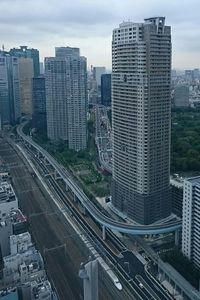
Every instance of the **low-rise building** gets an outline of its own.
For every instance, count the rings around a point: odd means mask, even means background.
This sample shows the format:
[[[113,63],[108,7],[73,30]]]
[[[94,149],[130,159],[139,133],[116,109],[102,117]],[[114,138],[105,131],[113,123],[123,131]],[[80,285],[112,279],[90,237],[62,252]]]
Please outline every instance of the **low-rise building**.
[[[57,300],[56,294],[52,291],[50,282],[48,281],[44,267],[43,259],[39,251],[33,246],[30,233],[27,230],[27,222],[26,218],[18,208],[18,201],[11,184],[0,178],[0,298],[7,300],[44,300]]]
[[[9,214],[12,210],[17,210],[18,208],[18,201],[13,189],[10,183],[6,182],[0,182],[0,220],[1,222],[2,218]]]
[[[17,288],[7,288],[9,289],[1,290],[0,293],[0,298],[3,300],[17,300],[21,299],[19,297]]]
[[[1,256],[4,257],[9,255],[11,250],[10,247],[10,243],[9,238],[10,236],[23,233],[27,231],[27,223],[26,218],[19,209],[10,212],[10,214],[9,214],[4,217],[2,217],[2,219],[0,223],[0,242]]]
[[[1,221],[0,224],[0,241],[1,257],[5,257],[5,256],[9,255],[10,251],[10,249],[9,236],[13,234],[13,229],[11,221],[11,220],[9,217],[4,220],[6,221]]]
[[[28,249],[32,247],[33,245],[31,239],[30,233],[29,232],[25,232],[25,233],[17,235],[11,235],[10,238],[10,254],[13,255],[18,253],[22,253],[28,251]]]
[[[12,254],[8,256],[3,258],[3,262],[4,266],[3,271],[3,282],[5,287],[12,285],[17,286],[27,282],[30,282],[37,279],[37,278],[41,278],[46,277],[46,273],[45,273],[43,260],[41,254],[36,250],[34,246],[33,246],[27,249],[27,251],[20,253]]]

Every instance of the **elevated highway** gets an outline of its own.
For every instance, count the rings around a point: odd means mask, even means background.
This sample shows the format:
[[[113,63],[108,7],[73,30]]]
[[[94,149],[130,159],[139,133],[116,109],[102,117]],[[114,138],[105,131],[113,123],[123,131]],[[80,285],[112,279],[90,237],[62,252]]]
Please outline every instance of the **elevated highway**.
[[[66,188],[70,190],[76,197],[87,211],[87,212],[93,216],[93,218],[103,226],[103,237],[105,234],[105,229],[108,228],[120,232],[135,235],[158,234],[166,233],[176,231],[181,228],[181,220],[178,220],[165,223],[148,225],[141,225],[129,224],[124,222],[118,221],[107,216],[100,211],[89,199],[67,171],[66,171],[64,167],[57,162],[48,152],[32,140],[32,138],[28,136],[23,133],[23,127],[25,126],[26,122],[17,127],[17,132],[18,136],[22,139],[22,141],[28,144],[36,150],[39,155],[45,159],[53,168],[59,177],[63,180],[66,185]]]

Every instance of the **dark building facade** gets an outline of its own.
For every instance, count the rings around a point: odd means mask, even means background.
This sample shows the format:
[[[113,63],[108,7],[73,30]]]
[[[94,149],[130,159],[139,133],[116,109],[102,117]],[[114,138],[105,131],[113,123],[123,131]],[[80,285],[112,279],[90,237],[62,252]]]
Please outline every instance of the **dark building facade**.
[[[30,48],[30,49],[26,46],[20,46],[20,48],[16,48],[10,49],[10,55],[13,56],[17,57],[32,58],[33,60],[34,73],[34,77],[36,77],[40,75],[40,70],[39,55],[39,51],[36,49]]]
[[[102,74],[101,77],[101,104],[105,106],[111,106],[111,74]]]
[[[45,82],[45,78],[44,76],[40,76],[38,77],[34,77],[33,80],[33,126],[40,131],[46,133],[47,122],[46,119],[46,101]]]
[[[19,119],[21,114],[20,103],[20,94],[19,71],[19,65],[18,58],[10,56],[7,52],[1,51],[0,54],[0,125],[14,124]]]
[[[172,179],[170,180],[171,190],[171,194],[172,208],[172,212],[178,216],[178,217],[182,218],[183,200],[183,182],[177,181],[179,180]]]

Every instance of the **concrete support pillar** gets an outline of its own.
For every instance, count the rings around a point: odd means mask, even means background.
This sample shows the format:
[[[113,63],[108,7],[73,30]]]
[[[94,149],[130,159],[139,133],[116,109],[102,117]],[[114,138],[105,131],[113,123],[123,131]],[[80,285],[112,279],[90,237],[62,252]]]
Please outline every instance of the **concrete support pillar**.
[[[166,278],[164,277],[166,277],[164,272],[162,271],[163,270],[158,267],[158,278],[162,283]]]
[[[74,202],[76,202],[77,201],[77,197],[76,196],[74,192],[73,197]]]
[[[40,160],[40,152],[41,151],[37,150],[37,156]]]
[[[49,166],[50,164],[46,157],[44,157],[44,163],[47,167],[48,164]]]
[[[177,293],[177,287],[175,282],[174,284],[174,295],[178,294]]]
[[[103,240],[106,240],[106,228],[103,224],[102,229],[102,236]]]
[[[150,234],[148,236],[148,240],[152,240],[153,236],[154,235]]]
[[[55,180],[60,179],[61,178],[59,174],[58,174],[56,170],[54,170],[54,176]]]
[[[79,276],[82,280],[83,278],[84,294],[84,300],[97,300],[99,299],[98,294],[98,261],[96,260],[91,261],[91,258],[90,261],[87,263],[86,264],[82,263],[79,270]]]
[[[81,204],[80,203],[81,209],[81,211],[83,215],[86,215],[86,211],[85,207]]]
[[[175,245],[178,246],[180,241],[180,231],[178,228],[175,232]]]

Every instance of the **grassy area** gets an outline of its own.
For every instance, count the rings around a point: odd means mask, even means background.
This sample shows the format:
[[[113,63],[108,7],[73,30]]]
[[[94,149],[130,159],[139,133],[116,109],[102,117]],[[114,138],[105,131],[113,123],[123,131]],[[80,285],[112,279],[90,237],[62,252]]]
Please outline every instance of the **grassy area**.
[[[110,194],[110,177],[101,173],[98,168],[98,154],[94,139],[95,131],[95,115],[93,111],[90,116],[90,120],[88,122],[88,147],[86,151],[76,152],[68,149],[67,143],[62,142],[52,143],[45,135],[38,134],[34,136],[34,140],[47,150],[50,153],[55,156],[55,158],[65,166],[70,167],[74,170],[74,174],[78,177],[88,190],[96,196],[100,197],[105,196]],[[171,172],[189,176],[200,174],[200,109],[176,109],[172,111],[172,132],[171,155]],[[28,133],[29,127],[25,128],[26,133]]]
[[[52,143],[45,135],[38,134],[33,136],[33,139],[50,153],[61,163],[67,168],[70,168],[75,176],[75,177],[79,179],[84,189],[92,196],[102,197],[110,195],[110,189],[111,175],[103,174],[98,168],[98,154],[97,149],[95,145],[95,141],[94,137],[95,133],[94,125],[95,119],[93,112],[88,123],[88,146],[87,150],[77,152],[68,149],[68,144],[62,141],[56,143]]]
[[[183,277],[187,280],[197,289],[199,288],[200,272],[200,270],[195,267],[189,260],[186,256],[184,256],[180,250],[176,249],[172,250],[174,251],[167,252],[162,254],[161,257],[163,260],[163,261],[167,262],[173,266]]]

